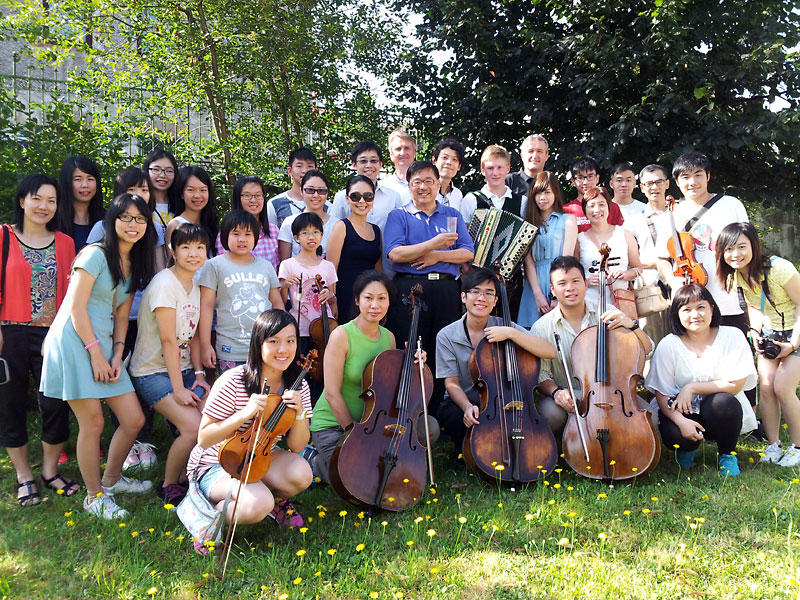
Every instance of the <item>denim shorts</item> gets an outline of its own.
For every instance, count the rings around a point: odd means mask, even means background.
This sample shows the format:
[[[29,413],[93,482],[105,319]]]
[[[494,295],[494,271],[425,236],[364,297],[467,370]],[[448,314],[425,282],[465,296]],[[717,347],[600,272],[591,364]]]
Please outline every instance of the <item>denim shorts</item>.
[[[131,377],[135,389],[140,398],[152,409],[156,404],[167,396],[173,393],[173,389],[167,372],[160,372],[152,374],[138,377]],[[181,372],[185,388],[190,389],[190,387],[195,381],[195,377],[192,367]]]
[[[198,482],[198,486],[202,493],[208,498],[211,489],[216,482],[221,478],[228,475],[222,466],[217,464],[212,466],[207,469]]]

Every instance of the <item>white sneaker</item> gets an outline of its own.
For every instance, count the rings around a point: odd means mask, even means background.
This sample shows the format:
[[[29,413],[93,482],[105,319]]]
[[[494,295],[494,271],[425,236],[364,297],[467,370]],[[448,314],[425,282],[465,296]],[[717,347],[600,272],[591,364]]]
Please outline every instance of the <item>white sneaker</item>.
[[[129,512],[116,504],[112,496],[104,493],[97,497],[90,503],[88,495],[84,500],[83,505],[84,510],[93,515],[109,520],[125,518],[129,516]]]
[[[779,464],[780,461],[783,455],[783,450],[779,442],[778,442],[767,445],[759,462],[764,463],[768,463]]]
[[[144,481],[128,477],[121,475],[119,480],[111,487],[102,486],[103,491],[107,494],[113,495],[115,493],[143,493],[149,491],[153,486],[152,481]]]
[[[133,447],[137,449],[139,461],[139,467],[147,469],[156,466],[158,460],[154,451],[155,447],[153,444],[147,443],[136,442]]]
[[[132,470],[138,468],[140,464],[140,460],[138,448],[138,442],[134,443],[125,460],[122,467],[122,472],[127,472],[128,470]]]
[[[800,466],[800,450],[793,444],[786,449],[782,459],[778,463],[778,465],[784,467],[795,467]]]

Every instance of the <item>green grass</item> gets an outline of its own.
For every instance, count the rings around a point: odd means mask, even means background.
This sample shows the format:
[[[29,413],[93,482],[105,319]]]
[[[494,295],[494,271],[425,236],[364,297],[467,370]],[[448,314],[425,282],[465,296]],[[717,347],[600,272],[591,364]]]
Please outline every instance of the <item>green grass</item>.
[[[69,499],[48,492],[43,505],[22,509],[15,502],[14,472],[6,456],[0,462],[0,597],[5,598],[374,598],[439,599],[608,598],[680,598],[771,599],[800,597],[797,521],[799,516],[797,471],[758,465],[758,447],[742,443],[739,448],[742,477],[725,479],[716,473],[716,447],[708,443],[698,455],[700,466],[682,473],[667,450],[654,474],[629,484],[609,487],[577,477],[564,468],[541,483],[513,491],[486,484],[445,462],[443,448],[436,449],[437,484],[414,509],[398,514],[380,513],[370,522],[362,512],[338,499],[327,486],[301,494],[296,504],[307,520],[307,530],[282,530],[270,520],[259,525],[238,527],[225,581],[214,578],[217,556],[197,557],[179,520],[160,505],[154,495],[120,497],[120,503],[133,513],[124,523],[99,521],[81,510],[82,494]],[[66,475],[80,479],[73,459],[63,469]],[[162,436],[160,458],[167,443]],[[158,468],[148,476],[158,478]]]

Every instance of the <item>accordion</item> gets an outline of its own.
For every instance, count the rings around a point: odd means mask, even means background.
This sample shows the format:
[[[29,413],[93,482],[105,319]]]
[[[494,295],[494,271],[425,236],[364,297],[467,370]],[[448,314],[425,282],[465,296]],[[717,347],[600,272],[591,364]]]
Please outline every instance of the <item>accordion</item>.
[[[486,268],[491,270],[497,261],[500,265],[499,274],[508,279],[514,274],[534,240],[538,227],[509,212],[494,208],[476,210],[468,227],[468,231],[474,242],[475,250],[473,265]]]

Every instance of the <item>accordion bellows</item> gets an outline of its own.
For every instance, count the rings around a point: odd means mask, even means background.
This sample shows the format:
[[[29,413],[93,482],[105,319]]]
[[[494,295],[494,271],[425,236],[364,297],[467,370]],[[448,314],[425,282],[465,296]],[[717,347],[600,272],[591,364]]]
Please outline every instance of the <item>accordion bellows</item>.
[[[468,231],[474,242],[475,250],[473,265],[490,269],[498,262],[500,266],[499,274],[508,279],[516,271],[534,240],[538,227],[509,212],[494,208],[476,210],[468,227]]]

